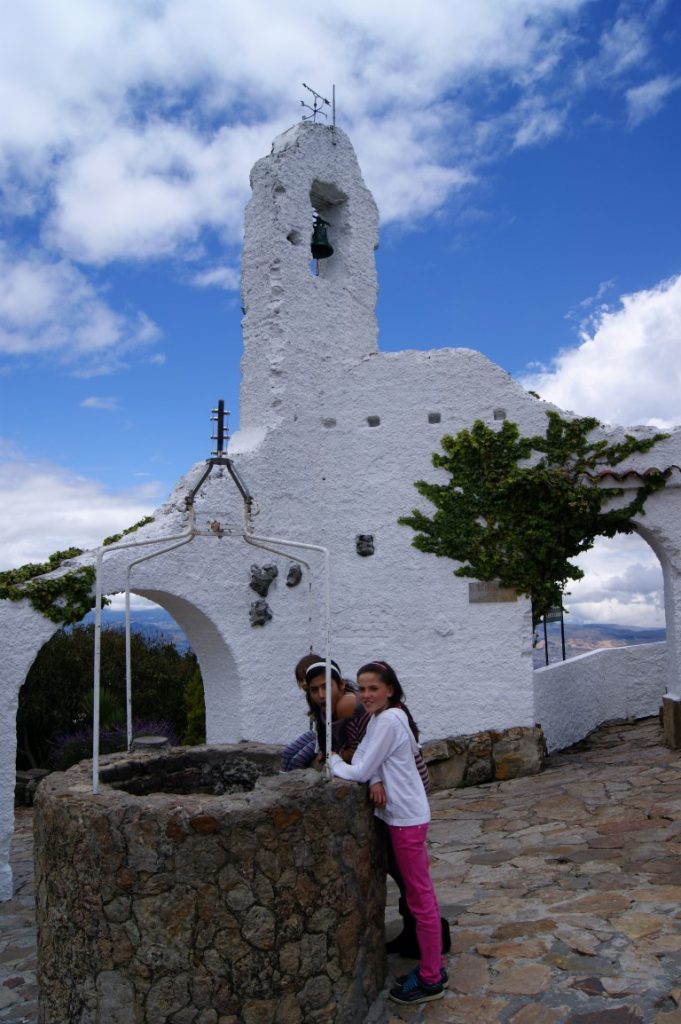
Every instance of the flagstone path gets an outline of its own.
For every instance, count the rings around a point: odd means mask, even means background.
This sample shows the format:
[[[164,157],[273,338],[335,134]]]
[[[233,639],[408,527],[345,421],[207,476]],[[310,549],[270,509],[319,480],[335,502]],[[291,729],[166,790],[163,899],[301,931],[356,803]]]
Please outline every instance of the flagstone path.
[[[449,958],[449,987],[443,1000],[415,1007],[402,1007],[387,1000],[387,988],[368,1014],[371,1024],[652,1024],[681,1024],[681,752],[665,749],[656,718],[632,724],[616,723],[603,727],[577,747],[553,756],[541,775],[433,795],[431,837],[433,872],[442,910],[452,923],[453,950]],[[19,808],[13,850],[16,896],[0,906],[0,1023],[37,1024],[30,810]],[[390,957],[390,976],[410,969],[414,963]],[[395,931],[395,894],[391,890],[387,918],[389,936]]]

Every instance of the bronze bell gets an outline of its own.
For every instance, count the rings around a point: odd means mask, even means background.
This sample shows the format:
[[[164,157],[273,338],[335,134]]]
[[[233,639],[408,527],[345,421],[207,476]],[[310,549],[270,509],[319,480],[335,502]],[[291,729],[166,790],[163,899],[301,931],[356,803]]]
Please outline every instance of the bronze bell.
[[[326,230],[328,222],[324,221],[318,214],[313,222],[313,233],[311,243],[311,249],[312,257],[317,260],[324,259],[330,257],[334,251],[333,247],[329,243]]]

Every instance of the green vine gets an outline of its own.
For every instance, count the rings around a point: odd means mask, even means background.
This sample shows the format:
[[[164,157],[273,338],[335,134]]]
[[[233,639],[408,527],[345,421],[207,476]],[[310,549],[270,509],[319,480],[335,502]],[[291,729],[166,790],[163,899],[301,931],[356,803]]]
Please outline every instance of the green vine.
[[[66,550],[53,553],[44,563],[32,563],[0,573],[0,599],[14,601],[29,600],[34,609],[52,621],[64,625],[77,623],[94,607],[95,599],[93,592],[96,578],[96,568],[89,565],[70,570],[59,576],[50,579],[44,577],[58,569],[67,561],[83,554],[83,549],[73,547]],[[147,516],[119,534],[105,538],[103,545],[108,546],[153,521],[153,517]],[[107,604],[108,600],[104,598],[102,604]]]
[[[45,563],[32,563],[0,573],[0,598],[16,602],[27,598],[36,610],[52,621],[61,624],[70,624],[79,621],[94,606],[93,590],[96,572],[94,566],[84,566],[51,579],[39,578],[57,569],[66,561],[84,553],[78,547],[52,553]]]
[[[500,430],[491,429],[479,420],[455,436],[447,435],[441,439],[443,453],[433,453],[433,465],[450,473],[448,484],[433,484],[419,479],[414,487],[437,508],[432,518],[417,509],[398,520],[417,532],[412,542],[417,549],[461,562],[454,575],[488,581],[496,580],[532,600],[535,625],[551,607],[562,606],[566,584],[585,575],[570,559],[593,546],[595,537],[635,532],[634,516],[644,514],[644,505],[649,495],[665,486],[666,474],[659,470],[647,470],[631,501],[620,507],[605,507],[625,493],[624,488],[602,488],[591,478],[604,468],[616,466],[632,454],[646,452],[667,434],[658,434],[643,440],[627,434],[623,442],[613,444],[588,436],[602,424],[593,417],[566,420],[551,410],[545,436],[521,437],[517,424],[505,420]]]
[[[105,538],[102,542],[103,546],[108,546],[120,541],[123,537],[128,535],[153,522],[155,518],[152,516],[146,516],[137,522],[121,532]]]

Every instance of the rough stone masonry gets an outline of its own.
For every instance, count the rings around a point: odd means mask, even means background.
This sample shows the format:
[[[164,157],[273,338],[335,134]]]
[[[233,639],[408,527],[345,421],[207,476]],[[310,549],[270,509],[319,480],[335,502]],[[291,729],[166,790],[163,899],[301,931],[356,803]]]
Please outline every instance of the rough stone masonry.
[[[363,1019],[383,984],[385,871],[365,787],[331,781],[315,771],[275,774],[281,750],[251,743],[228,747],[205,747],[171,751],[160,756],[116,755],[106,760],[99,795],[91,794],[88,762],[49,777],[40,787],[35,804],[35,826],[40,1024],[355,1024]]]

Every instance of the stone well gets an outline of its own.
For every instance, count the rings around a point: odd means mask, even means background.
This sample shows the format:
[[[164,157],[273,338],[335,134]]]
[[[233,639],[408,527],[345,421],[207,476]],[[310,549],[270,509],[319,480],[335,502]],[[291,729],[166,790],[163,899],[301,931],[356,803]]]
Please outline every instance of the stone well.
[[[176,749],[160,754],[115,755],[102,762],[100,793],[92,795],[90,762],[50,775],[38,789],[35,820],[40,1024],[360,1024],[382,986],[384,974],[384,869],[365,786],[326,779],[315,771],[278,774],[280,749],[254,744]]]

